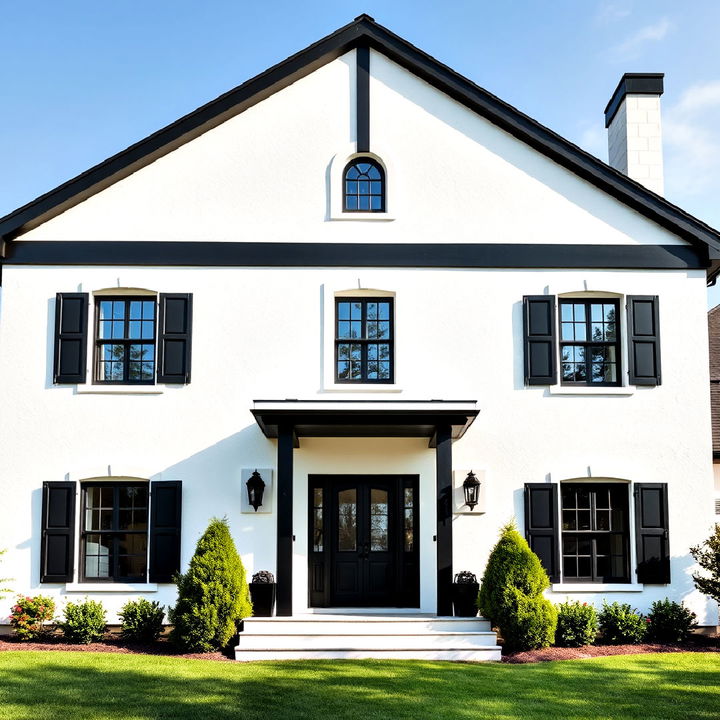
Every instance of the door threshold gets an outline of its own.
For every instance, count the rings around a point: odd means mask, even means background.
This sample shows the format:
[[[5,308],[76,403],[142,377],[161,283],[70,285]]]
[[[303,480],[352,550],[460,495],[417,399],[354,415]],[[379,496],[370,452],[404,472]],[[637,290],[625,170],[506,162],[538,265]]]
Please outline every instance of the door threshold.
[[[411,614],[417,616],[435,617],[435,614],[423,612],[418,608],[377,607],[334,607],[330,608],[308,608],[305,612],[308,614],[326,614],[330,615],[334,614],[343,615],[406,615]]]

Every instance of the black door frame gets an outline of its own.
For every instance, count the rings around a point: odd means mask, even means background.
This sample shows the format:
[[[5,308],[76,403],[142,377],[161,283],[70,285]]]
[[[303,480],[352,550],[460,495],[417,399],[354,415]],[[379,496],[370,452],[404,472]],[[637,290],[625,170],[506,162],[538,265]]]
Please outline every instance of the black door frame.
[[[395,494],[394,522],[390,524],[395,526],[395,586],[392,592],[392,602],[382,607],[420,608],[419,549],[420,531],[419,522],[419,475],[364,474],[310,474],[308,481],[308,607],[343,607],[332,602],[332,569],[333,553],[329,542],[333,537],[334,522],[330,517],[330,490],[332,486],[341,483],[370,484],[374,481],[395,483]],[[413,515],[413,549],[407,552],[404,547],[404,488],[412,488],[414,492]],[[323,551],[314,551],[314,492],[316,488],[323,488]],[[361,603],[352,606],[374,606]]]

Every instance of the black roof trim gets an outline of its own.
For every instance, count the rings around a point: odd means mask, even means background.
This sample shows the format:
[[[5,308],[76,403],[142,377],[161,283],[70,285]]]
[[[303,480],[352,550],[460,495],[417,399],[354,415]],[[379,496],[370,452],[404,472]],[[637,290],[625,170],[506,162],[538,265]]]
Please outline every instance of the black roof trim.
[[[361,15],[354,21],[159,131],[0,219],[0,237],[12,239],[66,210],[192,139],[286,87],[359,45],[368,45],[556,162],[672,232],[692,243],[707,245],[720,256],[720,233],[696,218],[601,161],[498,98],[374,21],[368,15]]]
[[[625,73],[621,79],[605,109],[605,128],[609,127],[623,100],[627,94],[641,94],[662,95],[664,91],[664,73]]]

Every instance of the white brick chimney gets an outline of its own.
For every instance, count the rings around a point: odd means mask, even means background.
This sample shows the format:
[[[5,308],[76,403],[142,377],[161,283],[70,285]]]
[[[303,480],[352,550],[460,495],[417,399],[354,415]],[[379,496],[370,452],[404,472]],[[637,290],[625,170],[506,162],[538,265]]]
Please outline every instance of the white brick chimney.
[[[605,123],[608,133],[609,165],[662,196],[664,190],[660,97],[663,92],[663,73],[625,73],[622,78],[605,110]]]

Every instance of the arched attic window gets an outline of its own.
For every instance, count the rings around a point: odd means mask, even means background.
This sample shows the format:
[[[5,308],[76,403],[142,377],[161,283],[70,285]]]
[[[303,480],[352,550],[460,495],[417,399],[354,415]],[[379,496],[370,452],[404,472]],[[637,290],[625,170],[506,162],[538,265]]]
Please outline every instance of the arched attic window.
[[[385,212],[385,172],[381,165],[374,159],[367,157],[359,157],[353,159],[347,164],[343,173],[343,212]]]

